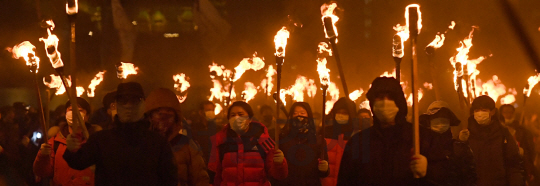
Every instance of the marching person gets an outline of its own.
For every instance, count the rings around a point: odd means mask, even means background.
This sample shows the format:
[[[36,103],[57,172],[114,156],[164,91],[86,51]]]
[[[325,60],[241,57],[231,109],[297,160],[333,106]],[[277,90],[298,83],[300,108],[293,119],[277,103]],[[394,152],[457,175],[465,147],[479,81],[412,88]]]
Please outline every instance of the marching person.
[[[463,130],[459,136],[459,140],[452,139],[452,133],[450,128],[460,125],[460,121],[454,113],[448,107],[448,103],[441,101],[434,101],[429,107],[427,113],[420,115],[420,126],[430,130],[427,134],[430,140],[428,144],[424,145],[422,152],[426,157],[428,161],[428,166],[426,179],[437,185],[450,185],[471,186],[476,185],[476,172],[473,154],[467,142],[468,138],[468,130]]]
[[[262,124],[252,120],[254,115],[250,106],[246,102],[238,101],[232,104],[229,108],[227,117],[229,122],[222,130],[212,137],[212,150],[208,166],[209,170],[215,172],[215,177],[212,183],[217,186],[222,185],[255,185],[270,186],[269,177],[279,180],[285,179],[288,174],[288,165],[281,150],[275,149],[275,143],[270,137],[266,127]]]
[[[165,88],[159,88],[150,93],[147,98],[145,112],[151,124],[150,128],[167,138],[172,148],[178,170],[179,186],[185,185],[202,186],[209,185],[209,177],[206,171],[206,166],[202,154],[197,144],[192,140],[186,136],[179,133],[181,126],[180,120],[181,116],[180,102],[178,100],[174,92]]]
[[[204,101],[206,102],[201,103],[199,110],[191,117],[192,125],[191,123],[192,133],[192,139],[197,142],[200,146],[202,151],[205,162],[208,162],[209,157],[212,145],[211,144],[210,137],[216,134],[218,130],[216,123],[217,117],[215,113],[215,106],[213,102],[209,101]]]
[[[66,111],[65,117],[67,124],[52,127],[52,129],[56,127],[58,132],[53,137],[49,139],[47,143],[43,143],[35,159],[33,166],[34,174],[43,178],[48,177],[52,177],[52,184],[56,186],[94,185],[94,167],[89,167],[82,170],[77,170],[69,167],[67,163],[62,156],[66,152],[67,146],[66,137],[73,133],[73,122],[74,116],[71,103],[69,100],[65,105]],[[88,131],[91,135],[96,132],[101,130],[101,127],[97,125],[91,125],[87,123],[91,109],[90,104],[85,99],[77,97],[77,101],[79,112],[84,121]],[[84,143],[87,140],[83,140]]]
[[[400,84],[395,78],[379,77],[374,80],[366,96],[369,101],[371,109],[374,115],[373,126],[356,134],[350,139],[345,148],[340,167],[337,185],[341,186],[372,185],[423,185],[428,183],[425,179],[427,168],[427,159],[422,155],[412,155],[412,149],[413,147],[412,124],[406,121],[407,109],[407,104]]]
[[[171,148],[167,139],[156,132],[149,130],[150,123],[144,119],[145,98],[143,90],[140,84],[132,82],[118,84],[116,101],[118,114],[115,120],[115,127],[111,130],[106,130],[100,131],[92,135],[85,143],[81,145],[80,134],[70,134],[67,138],[67,149],[64,154],[63,157],[70,167],[77,170],[83,170],[94,164],[96,165],[95,180],[95,185],[115,185],[176,186],[178,183],[178,174]]]
[[[336,185],[340,167],[341,159],[347,142],[355,132],[359,132],[360,128],[354,126],[359,126],[359,120],[357,117],[356,106],[353,101],[346,97],[342,97],[335,102],[325,122],[324,137],[326,142],[329,166],[330,168],[330,175],[322,179],[322,185],[327,186],[332,186]]]
[[[328,155],[326,151],[326,142],[322,136],[317,136],[313,116],[310,105],[304,102],[296,102],[291,107],[287,122],[280,137],[280,149],[282,149],[288,163],[288,170],[289,174],[287,178],[281,181],[277,180],[271,184],[275,185],[316,186],[321,184],[320,178],[323,178],[329,175]]]
[[[519,153],[519,146],[510,132],[500,123],[498,118],[494,100],[488,96],[485,95],[475,98],[471,106],[468,128],[470,132],[469,143],[474,155],[478,177],[477,186],[508,185],[525,185],[523,175],[524,171],[522,165],[522,160]]]

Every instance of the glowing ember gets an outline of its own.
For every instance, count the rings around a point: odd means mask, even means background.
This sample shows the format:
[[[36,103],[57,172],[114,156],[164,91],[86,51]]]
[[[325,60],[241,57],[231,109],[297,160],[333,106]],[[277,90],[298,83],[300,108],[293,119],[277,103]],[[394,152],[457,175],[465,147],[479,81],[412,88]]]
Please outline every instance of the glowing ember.
[[[536,84],[540,81],[540,73],[535,74],[537,75],[531,76],[528,78],[528,86],[524,88],[524,92],[522,93],[528,97],[530,97],[530,95],[532,91],[532,90]]]
[[[37,73],[37,72],[39,68],[39,59],[35,54],[35,49],[37,48],[28,41],[25,41],[17,45],[12,48],[8,48],[8,52],[12,52],[12,57],[18,60],[21,56],[26,61],[26,65],[29,67],[35,66],[37,71],[33,73]]]
[[[285,57],[285,49],[287,44],[287,40],[289,37],[289,31],[285,28],[287,27],[282,27],[282,29],[278,31],[274,38],[276,52],[275,55],[279,57]]]
[[[252,70],[257,71],[263,68],[264,68],[265,63],[263,58],[257,57],[257,53],[255,52],[252,58],[244,58],[237,67],[234,68],[235,70],[234,78],[233,81],[237,81],[245,72],[246,71],[251,69]]]
[[[125,79],[130,75],[134,75],[138,74],[138,72],[139,68],[135,66],[131,63],[127,63],[121,62],[119,66],[117,66],[117,77],[120,79]]]
[[[187,97],[187,93],[186,92],[189,87],[190,87],[190,83],[188,81],[189,78],[184,75],[186,74],[181,73],[179,74],[173,75],[173,80],[175,81],[174,86],[175,91],[181,93],[176,95],[180,103],[183,103]]]
[[[247,103],[252,100],[253,100],[256,94],[257,94],[257,90],[254,84],[250,82],[246,82],[245,85],[245,89],[242,93],[243,96],[244,94],[244,99]]]
[[[63,62],[61,58],[61,53],[57,50],[58,48],[58,44],[59,40],[57,36],[53,34],[52,33],[52,29],[53,30],[55,26],[53,20],[49,20],[45,22],[47,23],[49,27],[47,30],[48,34],[48,38],[40,38],[39,40],[43,42],[44,43],[47,54],[48,57],[54,69],[59,68],[64,66]]]
[[[90,97],[94,97],[95,95],[95,90],[96,86],[100,84],[103,81],[104,77],[103,78],[104,74],[107,71],[105,71],[98,72],[98,73],[91,81],[90,85],[88,87],[89,91],[87,92],[87,96]]]
[[[353,101],[356,101],[363,93],[364,92],[363,89],[358,89],[360,90],[356,90],[352,92],[349,94],[349,98]]]
[[[326,4],[326,3],[321,6],[321,10],[323,25],[325,24],[325,18],[330,18],[333,28],[333,35],[329,35],[329,32],[332,33],[329,31],[327,31],[326,28],[324,29],[326,38],[338,37],[337,27],[335,26],[336,22],[340,19],[334,13],[335,8],[337,8],[337,4],[336,3]]]

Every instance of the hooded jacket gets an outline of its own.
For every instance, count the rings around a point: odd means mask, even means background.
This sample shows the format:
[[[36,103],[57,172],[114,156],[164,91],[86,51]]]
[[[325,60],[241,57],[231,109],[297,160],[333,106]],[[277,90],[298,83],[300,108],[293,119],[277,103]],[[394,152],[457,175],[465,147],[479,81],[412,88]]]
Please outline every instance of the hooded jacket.
[[[65,151],[63,157],[70,167],[77,170],[82,170],[92,165],[96,164],[95,179],[95,185],[121,185],[176,186],[178,183],[178,175],[170,145],[166,139],[156,132],[148,131],[149,122],[145,120],[141,120],[133,123],[120,123],[117,116],[115,119],[115,128],[111,130],[105,130],[97,132],[91,136],[82,146],[77,152]]]
[[[450,122],[450,126],[458,126],[460,122],[459,120],[451,110],[445,107],[428,110],[428,113],[420,115],[420,126],[429,130],[426,135],[429,135],[422,141],[424,142],[421,154],[425,155],[428,161],[428,167],[426,177],[428,181],[434,184],[444,186],[460,185],[465,186],[471,186],[476,184],[476,172],[473,154],[468,144],[468,143],[453,139],[452,138],[452,133],[450,129],[443,133],[438,133],[431,130],[431,120],[437,118],[447,118]]]
[[[325,186],[333,186],[337,184],[337,180],[340,168],[341,159],[344,151],[345,145],[355,132],[354,129],[359,130],[359,120],[356,113],[356,106],[354,102],[348,98],[344,97],[337,100],[325,121],[331,123],[331,125],[326,124],[323,134],[326,142],[328,158],[330,173],[328,177],[322,179],[322,184]],[[339,109],[346,109],[349,115],[349,122],[346,124],[338,124],[335,119],[335,116]]]
[[[175,94],[171,90],[163,88],[159,88],[150,93],[146,99],[145,112],[148,115],[153,111],[160,108],[170,108],[175,110],[178,123],[170,127],[168,139],[173,151],[173,154],[175,158],[178,171],[179,185],[191,185],[198,186],[209,185],[209,179],[202,153],[197,144],[186,136],[179,134],[181,126],[180,123],[181,113],[180,104]]]
[[[63,126],[59,126],[62,128],[54,137],[49,139],[47,143],[52,147],[50,156],[46,156],[41,154],[41,150],[39,150],[34,162],[33,167],[34,175],[42,177],[52,177],[52,184],[56,186],[64,186],[87,185],[94,185],[95,167],[90,167],[83,170],[77,170],[69,167],[67,163],[62,156],[67,149],[66,142],[66,137],[69,133],[68,125],[66,124]],[[87,124],[87,128],[91,129],[91,125]],[[89,130],[90,134],[93,134],[93,130]]]
[[[366,95],[370,103],[370,107],[373,109],[375,98],[386,94],[394,101],[399,110],[395,118],[395,125],[387,128],[381,128],[381,123],[375,114],[373,126],[356,134],[350,139],[345,148],[340,167],[337,186],[350,185],[424,185],[428,184],[424,178],[418,179],[414,179],[412,171],[410,169],[412,142],[412,124],[406,121],[407,109],[406,101],[401,86],[398,81],[393,78],[379,77],[374,80],[371,88]],[[426,131],[421,131],[421,134]]]
[[[272,185],[316,186],[321,184],[320,178],[327,177],[330,171],[321,172],[318,168],[319,160],[328,160],[328,156],[326,150],[326,143],[322,137],[316,135],[316,130],[311,109],[308,103],[302,102],[296,102],[291,107],[291,112],[289,112],[288,120],[280,137],[280,148],[283,152],[288,162],[288,177],[282,181],[277,180],[272,182]],[[296,107],[302,107],[307,111],[308,117],[303,119],[307,121],[307,132],[304,128],[297,125],[298,121],[297,117],[293,117],[293,112]]]
[[[212,137],[212,146],[208,169],[216,173],[213,184],[217,186],[233,185],[248,186],[253,186],[257,185],[270,186],[269,177],[279,180],[284,180],[288,174],[288,165],[286,159],[280,164],[276,164],[272,161],[275,150],[273,141],[269,135],[266,127],[262,124],[256,121],[252,121],[245,135],[240,136],[230,128],[230,124],[227,124],[222,130]]]

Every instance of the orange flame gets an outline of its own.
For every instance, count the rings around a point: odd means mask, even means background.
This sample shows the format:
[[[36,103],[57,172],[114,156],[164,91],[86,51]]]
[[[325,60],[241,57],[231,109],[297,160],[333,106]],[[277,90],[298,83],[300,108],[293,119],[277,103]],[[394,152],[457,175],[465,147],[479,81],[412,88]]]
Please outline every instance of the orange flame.
[[[407,99],[407,105],[408,107],[412,107],[413,103],[413,97],[412,93],[410,93]],[[423,89],[419,88],[421,89],[418,89],[418,102],[420,102],[420,101],[423,97]]]
[[[58,44],[59,40],[57,36],[51,33],[55,26],[54,22],[51,20],[47,20],[46,22],[49,27],[47,30],[48,36],[47,38],[40,38],[39,40],[43,42],[44,43],[47,55],[54,69],[59,68],[64,66],[63,62],[61,58],[61,54],[58,50]]]
[[[255,86],[252,82],[245,82],[245,89],[242,93],[244,96],[245,102],[247,103],[252,100],[253,100],[256,94],[257,94],[257,90]]]
[[[98,72],[98,73],[91,81],[90,85],[88,87],[89,91],[87,92],[87,96],[90,97],[94,97],[95,95],[95,90],[96,86],[100,84],[103,81],[104,77],[103,78],[104,74],[107,71],[105,71]]]
[[[418,29],[418,33],[419,35],[422,28],[422,18],[420,9],[420,5],[416,4],[409,4],[405,9],[405,15],[407,28],[409,31],[409,24],[410,26],[409,19],[409,8],[414,7],[418,8],[417,9],[418,18],[417,23]]]
[[[540,81],[540,73],[535,74],[537,75],[531,76],[528,78],[528,87],[525,87],[524,90],[524,95],[527,95],[525,96],[530,97],[530,95],[532,91],[532,90],[536,84]]]
[[[335,83],[331,82],[329,85],[328,90],[327,89],[328,94],[331,98],[331,100],[326,101],[326,109],[325,113],[328,114],[330,114],[329,113],[333,107],[334,103],[339,99],[339,93],[340,93],[338,88],[337,87]]]
[[[272,96],[272,90],[274,85],[272,82],[273,80],[273,76],[278,72],[272,67],[274,66],[270,65],[269,64],[266,76],[267,78],[262,80],[261,82],[261,86],[266,93],[267,91],[267,96]],[[268,86],[268,91],[267,89]]]
[[[173,76],[173,80],[175,81],[174,86],[175,91],[179,92],[181,94],[177,94],[177,97],[180,103],[183,103],[187,97],[187,93],[184,92],[190,87],[190,83],[188,81],[189,78],[184,74],[182,73],[174,75]]]
[[[12,52],[12,57],[18,60],[21,56],[26,62],[27,67],[36,66],[36,74],[39,67],[39,58],[36,56],[35,51],[36,47],[33,45],[28,41],[25,41],[17,45],[12,48],[8,48],[8,52]]]
[[[326,54],[330,56],[332,55],[332,50],[331,50],[326,42],[320,42],[318,48],[318,52],[321,56],[317,59],[317,69],[319,76],[321,85],[326,86],[328,86],[331,81],[330,80],[330,76],[329,74],[330,70],[326,67],[327,61],[325,57],[322,57]]]
[[[482,83],[482,79],[478,79],[476,85],[476,95],[487,95],[493,99],[493,100],[497,101],[499,97],[506,94],[506,88],[504,84],[499,79],[497,75],[494,75],[490,81],[489,79],[486,83]]]
[[[361,102],[359,106],[359,109],[364,109],[371,110],[370,107],[369,102],[370,101],[366,100],[362,102]]]
[[[73,0],[74,4],[75,5],[71,7],[67,4],[69,3],[66,3],[66,13],[69,15],[73,15],[78,13],[78,0]]]
[[[349,98],[353,101],[355,101],[364,93],[363,89],[360,88],[359,90],[356,90],[352,92],[349,94]]]
[[[84,94],[85,90],[86,89],[81,86],[77,86],[76,89],[77,93],[77,97],[79,97]]]
[[[338,35],[337,27],[335,26],[336,22],[340,19],[334,13],[335,8],[337,8],[337,4],[336,3],[326,4],[326,3],[321,6],[321,11],[323,24],[324,26],[324,20],[326,17],[330,17],[332,21],[334,33],[336,38]],[[330,38],[333,36],[329,36],[326,30],[327,29],[324,29],[326,38]],[[337,40],[336,41],[337,43]]]
[[[451,21],[451,24],[448,28],[452,30],[453,30],[456,24],[455,21]]]
[[[64,94],[66,90],[65,89],[64,85],[63,85],[61,77],[53,74],[51,74],[50,77],[51,77],[51,81],[49,82],[46,81],[44,77],[43,79],[44,85],[52,89],[56,89],[55,95],[59,95]]]
[[[407,41],[410,35],[409,26],[409,8],[412,7],[417,7],[418,19],[417,23],[418,27],[418,34],[420,33],[422,26],[422,18],[420,8],[421,7],[417,4],[409,4],[405,9],[405,13],[406,25],[403,26],[399,24],[398,24],[392,28],[397,32],[396,35],[400,37],[402,43],[394,43],[394,45],[398,45],[400,44],[400,46],[394,46],[393,55],[393,57],[402,58],[403,58],[404,54],[404,42]]]
[[[436,37],[429,45],[428,43],[428,47],[430,46],[436,49],[437,49],[443,46],[445,38],[444,34],[437,33]]]
[[[304,91],[307,91],[308,97],[314,97],[316,93],[317,89],[313,79],[309,79],[309,80],[305,77],[299,75],[296,80],[294,85],[287,89],[282,89],[280,93],[280,97],[284,97],[282,98],[283,100],[285,95],[289,95],[292,96],[294,101],[299,102],[303,102],[304,100]]]
[[[121,79],[125,79],[130,75],[134,75],[138,74],[139,68],[135,66],[131,63],[127,63],[121,62],[121,64],[118,68],[117,73],[117,77]]]
[[[517,95],[517,92],[515,88],[510,88],[507,93],[508,93],[507,95],[500,99],[501,103],[502,104],[513,104],[516,100],[515,96]]]
[[[274,38],[276,52],[275,55],[279,57],[285,57],[285,51],[287,43],[287,39],[288,39],[290,34],[286,27],[282,27],[281,30],[278,31]]]
[[[215,103],[215,110],[214,111],[215,115],[218,115],[223,109],[221,105],[217,103]]]
[[[263,68],[264,68],[265,63],[263,58],[257,57],[257,53],[255,52],[252,58],[244,58],[236,68],[235,66],[235,72],[233,81],[237,81],[245,72],[246,71],[251,69],[252,70],[257,71]]]
[[[433,84],[431,83],[425,82],[424,84],[424,88],[429,89],[427,90],[432,90],[433,88]]]

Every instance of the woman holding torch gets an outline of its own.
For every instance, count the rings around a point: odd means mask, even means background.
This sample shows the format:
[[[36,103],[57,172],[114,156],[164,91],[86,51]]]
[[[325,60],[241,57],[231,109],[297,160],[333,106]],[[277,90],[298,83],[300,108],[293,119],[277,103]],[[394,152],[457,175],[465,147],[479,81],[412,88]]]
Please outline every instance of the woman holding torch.
[[[287,178],[284,180],[272,182],[273,185],[278,185],[313,186],[322,185],[320,179],[328,176],[330,172],[328,164],[328,155],[326,151],[326,143],[322,137],[317,135],[313,116],[310,105],[304,102],[297,102],[293,104],[289,113],[288,120],[281,134],[281,148],[288,161],[289,174]]]

